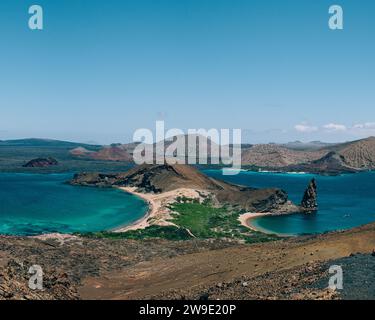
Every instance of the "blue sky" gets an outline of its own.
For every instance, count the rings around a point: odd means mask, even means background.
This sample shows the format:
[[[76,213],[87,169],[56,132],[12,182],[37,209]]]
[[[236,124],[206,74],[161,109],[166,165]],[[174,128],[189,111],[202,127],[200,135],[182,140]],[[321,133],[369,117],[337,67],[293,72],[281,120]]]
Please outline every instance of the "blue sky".
[[[309,140],[342,141],[375,134],[375,2],[371,0],[289,0],[285,1],[237,0],[85,0],[1,0],[0,5],[0,139],[38,137],[106,143],[130,141],[136,128],[154,128],[156,120],[165,120],[168,128],[242,128],[245,142],[283,142],[293,140]],[[33,4],[40,4],[44,10],[44,31],[31,31],[28,27],[28,7]],[[333,31],[328,28],[328,7],[333,4],[340,4],[344,10],[344,31]]]

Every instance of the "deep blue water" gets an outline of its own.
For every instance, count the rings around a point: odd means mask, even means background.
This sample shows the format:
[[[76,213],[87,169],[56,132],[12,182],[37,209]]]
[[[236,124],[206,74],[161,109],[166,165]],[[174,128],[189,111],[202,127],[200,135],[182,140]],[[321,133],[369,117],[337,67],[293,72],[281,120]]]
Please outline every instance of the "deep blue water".
[[[0,234],[23,235],[31,235],[54,232],[70,233],[74,232],[101,231],[132,223],[142,217],[147,212],[147,205],[143,200],[119,190],[71,186],[64,183],[73,176],[69,174],[15,174],[1,173],[0,178]]]
[[[235,183],[259,188],[272,187],[277,187],[287,191],[290,199],[298,205],[301,201],[302,197],[309,181],[314,177],[317,179],[319,212],[309,215],[301,214],[273,217],[263,217],[252,220],[252,224],[258,228],[269,232],[281,234],[304,234],[321,233],[334,230],[343,230],[369,223],[375,221],[375,172],[366,172],[358,174],[347,174],[339,176],[321,176],[306,174],[286,174],[272,173],[242,172],[238,175],[232,176],[223,176],[219,170],[208,170],[204,172],[213,177]]]

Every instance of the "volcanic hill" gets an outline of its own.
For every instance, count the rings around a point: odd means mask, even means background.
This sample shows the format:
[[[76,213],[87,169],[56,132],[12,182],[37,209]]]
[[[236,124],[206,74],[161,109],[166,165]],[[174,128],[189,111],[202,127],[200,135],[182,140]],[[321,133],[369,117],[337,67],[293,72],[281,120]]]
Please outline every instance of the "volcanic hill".
[[[211,178],[207,176],[191,166],[185,165],[165,165],[143,165],[135,167],[126,172],[113,174],[91,173],[84,173],[76,174],[70,183],[76,185],[107,187],[115,186],[122,187],[135,187],[138,192],[149,193],[161,193],[174,190],[181,188],[189,188],[202,191],[208,191],[219,204],[228,204],[238,207],[242,209],[256,212],[277,210],[279,212],[297,210],[297,207],[291,204],[285,191],[275,188],[263,189],[259,189],[231,184],[223,181]]]

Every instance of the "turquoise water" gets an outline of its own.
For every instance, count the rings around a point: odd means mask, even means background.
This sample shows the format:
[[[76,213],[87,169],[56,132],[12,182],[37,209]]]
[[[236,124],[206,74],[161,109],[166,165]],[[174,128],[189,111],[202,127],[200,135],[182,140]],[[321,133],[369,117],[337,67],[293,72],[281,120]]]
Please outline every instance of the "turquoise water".
[[[321,176],[306,174],[289,174],[246,172],[242,172],[238,175],[234,176],[223,176],[219,170],[208,170],[204,172],[213,177],[235,183],[259,188],[272,187],[276,187],[281,188],[288,192],[289,198],[298,205],[301,201],[304,191],[309,181],[314,177],[316,178],[318,187],[318,196],[319,210],[317,213],[308,215],[304,214],[297,214],[285,216],[271,217],[263,217],[252,220],[252,224],[259,229],[269,232],[288,235],[321,233],[329,231],[347,229],[369,223],[375,222],[375,172],[368,172],[357,174],[350,174],[338,176]]]
[[[132,223],[142,217],[147,212],[147,205],[143,200],[119,190],[71,186],[64,183],[73,176],[69,174],[50,174],[46,175],[32,174],[11,174],[5,173],[0,175],[0,234],[21,235],[33,235],[53,232],[70,233],[74,232],[101,231]]]

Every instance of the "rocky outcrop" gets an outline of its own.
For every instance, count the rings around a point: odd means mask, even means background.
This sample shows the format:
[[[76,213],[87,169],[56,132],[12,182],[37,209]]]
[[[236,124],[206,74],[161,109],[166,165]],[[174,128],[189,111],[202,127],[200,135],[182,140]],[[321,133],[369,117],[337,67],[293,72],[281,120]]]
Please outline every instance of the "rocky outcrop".
[[[48,158],[37,158],[30,161],[23,165],[23,167],[36,168],[41,168],[45,167],[54,166],[58,165],[58,161],[55,159],[51,157],[46,157]]]
[[[303,198],[301,202],[301,208],[306,212],[313,212],[317,211],[318,207],[317,200],[317,189],[316,180],[312,179],[309,184],[304,194]]]

